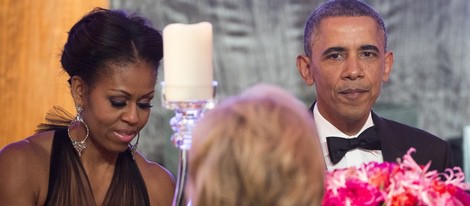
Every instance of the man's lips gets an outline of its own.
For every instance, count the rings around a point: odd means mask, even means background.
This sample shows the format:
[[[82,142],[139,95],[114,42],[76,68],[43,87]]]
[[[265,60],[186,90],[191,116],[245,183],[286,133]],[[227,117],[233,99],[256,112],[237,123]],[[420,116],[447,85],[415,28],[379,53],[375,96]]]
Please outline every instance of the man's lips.
[[[368,92],[368,90],[366,89],[359,88],[355,88],[353,89],[348,89],[340,90],[339,94],[340,94],[350,99],[353,99],[358,97],[363,94]]]

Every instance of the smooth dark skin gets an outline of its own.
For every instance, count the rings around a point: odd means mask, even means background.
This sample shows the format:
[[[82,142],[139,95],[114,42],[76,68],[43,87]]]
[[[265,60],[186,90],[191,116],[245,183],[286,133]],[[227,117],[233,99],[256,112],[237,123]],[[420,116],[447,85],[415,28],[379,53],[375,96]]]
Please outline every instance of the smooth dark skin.
[[[118,154],[127,149],[129,143],[122,140],[120,136],[135,136],[144,127],[148,120],[150,112],[150,101],[153,97],[156,80],[155,69],[145,62],[139,62],[122,65],[111,65],[112,72],[106,77],[101,77],[93,87],[88,87],[79,77],[73,76],[71,88],[75,104],[84,106],[83,117],[90,130],[90,135],[86,142],[86,148],[82,153],[81,160],[89,179],[97,205],[102,205],[112,178]],[[22,141],[11,144],[0,151],[0,201],[0,205],[44,205],[48,190],[50,160],[53,131],[48,131],[29,137]],[[171,205],[175,186],[174,178],[167,170],[155,163],[146,160],[140,153],[135,153],[135,160],[146,183],[151,205]],[[71,135],[76,141],[85,136],[85,131],[82,126],[71,130]]]
[[[297,68],[305,83],[310,86],[315,84],[317,95],[317,106],[322,116],[344,133],[350,135],[358,133],[367,120],[368,116],[380,93],[382,83],[388,80],[393,65],[393,53],[385,50],[384,36],[383,31],[379,29],[377,23],[370,17],[364,16],[360,17],[329,17],[323,20],[311,41],[311,57],[300,54],[297,58]]]

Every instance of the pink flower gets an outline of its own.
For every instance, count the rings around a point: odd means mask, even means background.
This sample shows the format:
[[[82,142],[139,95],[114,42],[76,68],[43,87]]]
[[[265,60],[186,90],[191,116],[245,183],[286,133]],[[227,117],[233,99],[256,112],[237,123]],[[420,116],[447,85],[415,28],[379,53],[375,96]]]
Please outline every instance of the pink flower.
[[[397,194],[392,196],[389,204],[387,205],[396,206],[413,206],[418,205],[418,198],[413,194],[408,191],[404,191],[403,193]]]
[[[416,206],[426,205],[429,206],[461,206],[470,205],[470,196],[467,192],[470,188],[466,181],[462,170],[458,167],[447,169],[445,173],[439,173],[436,171],[428,171],[431,162],[423,166],[416,163],[410,154],[416,151],[412,148],[404,155],[403,160],[398,160],[397,163],[390,163],[386,162],[382,163],[372,162],[364,164],[359,167],[354,167],[343,169],[338,169],[327,173],[325,180],[325,188],[326,190],[322,204],[326,206],[345,205],[367,205]]]
[[[459,188],[458,188],[454,195],[453,201],[455,201],[456,202],[451,204],[455,205],[466,205],[466,206],[470,205],[470,194],[463,190]]]
[[[378,188],[365,182],[356,179],[347,180],[344,186],[337,189],[336,193],[326,193],[324,200],[323,205],[357,205],[372,206],[379,205],[383,200],[383,196]]]

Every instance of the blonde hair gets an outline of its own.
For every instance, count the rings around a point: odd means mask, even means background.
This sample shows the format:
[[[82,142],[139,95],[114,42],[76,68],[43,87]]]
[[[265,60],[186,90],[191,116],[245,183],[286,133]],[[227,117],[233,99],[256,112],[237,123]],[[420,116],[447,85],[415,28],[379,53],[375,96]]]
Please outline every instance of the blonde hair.
[[[270,85],[258,85],[245,91],[242,95],[230,98],[205,115],[198,123],[193,133],[193,145],[189,152],[189,191],[192,205],[199,206],[224,205],[267,205],[271,206],[276,205],[320,205],[323,194],[323,176],[325,167],[312,115],[308,113],[308,109],[292,95],[277,87]]]

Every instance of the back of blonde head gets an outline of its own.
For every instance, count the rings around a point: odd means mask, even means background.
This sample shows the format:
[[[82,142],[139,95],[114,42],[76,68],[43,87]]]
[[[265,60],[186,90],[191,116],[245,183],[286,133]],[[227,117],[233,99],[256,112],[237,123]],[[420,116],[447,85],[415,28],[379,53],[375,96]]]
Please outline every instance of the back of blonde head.
[[[320,205],[323,192],[323,176],[325,169],[320,147],[312,117],[305,106],[293,96],[277,87],[269,85],[259,85],[249,89],[241,95],[227,100],[205,115],[198,123],[193,133],[193,145],[189,153],[189,191],[193,205],[198,206],[227,205],[270,205]]]

